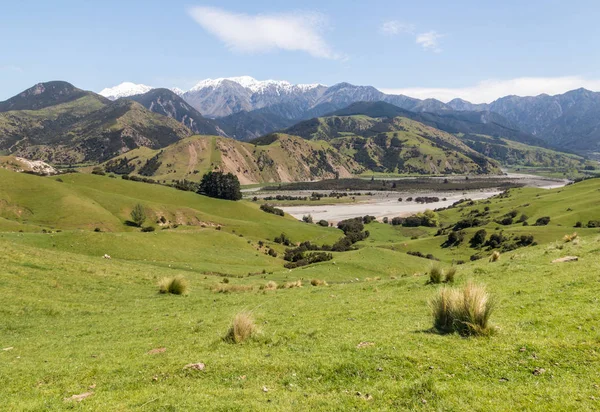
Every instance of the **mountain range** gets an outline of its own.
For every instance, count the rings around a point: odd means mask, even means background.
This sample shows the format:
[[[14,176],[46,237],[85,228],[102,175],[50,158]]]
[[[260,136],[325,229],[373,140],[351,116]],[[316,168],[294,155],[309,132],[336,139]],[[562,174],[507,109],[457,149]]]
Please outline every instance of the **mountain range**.
[[[496,122],[507,128],[536,137],[553,147],[584,153],[597,151],[600,147],[600,93],[582,89],[575,90],[556,96],[542,95],[530,97],[506,96],[488,104],[473,104],[461,99],[455,99],[447,103],[432,99],[421,100],[402,95],[388,95],[370,86],[357,86],[347,83],[341,83],[328,87],[320,84],[294,85],[288,82],[271,80],[259,81],[247,76],[204,80],[187,91],[177,90],[177,94],[204,116],[215,119],[220,129],[229,136],[241,140],[250,140],[259,136],[294,125],[300,121],[325,115],[344,108],[353,103],[383,101],[408,111],[438,114],[464,112],[491,113],[496,114],[482,116],[481,122]],[[133,96],[151,87],[129,83],[124,83],[116,87],[103,90],[100,94],[110,99]]]
[[[141,94],[129,94],[146,88],[117,88],[122,96],[113,100],[62,81],[40,83],[0,104],[0,155],[16,155],[57,165],[105,165],[108,171],[131,173],[167,180],[198,180],[207,170],[221,170],[234,172],[243,182],[309,180],[371,172],[431,174],[450,173],[488,174],[500,172],[500,164],[517,165],[579,167],[583,162],[582,158],[551,150],[551,145],[540,137],[520,130],[512,121],[492,111],[469,111],[440,107],[441,102],[395,97],[397,103],[410,106],[412,111],[381,100],[351,102],[355,99],[384,99],[375,88],[357,87],[344,83],[329,88],[321,85],[292,85],[280,82],[256,82],[244,77],[238,83],[228,79],[206,82],[195,90],[223,90],[243,88],[265,99],[282,93],[287,102],[259,108],[251,111],[242,110],[217,119],[205,117],[184,98],[192,92],[177,93],[169,89],[152,88]],[[236,132],[256,137],[249,144],[236,141]],[[593,107],[593,95],[584,100]],[[293,98],[302,95],[303,105]],[[297,122],[292,117],[309,117]],[[471,108],[463,101],[463,109]]]

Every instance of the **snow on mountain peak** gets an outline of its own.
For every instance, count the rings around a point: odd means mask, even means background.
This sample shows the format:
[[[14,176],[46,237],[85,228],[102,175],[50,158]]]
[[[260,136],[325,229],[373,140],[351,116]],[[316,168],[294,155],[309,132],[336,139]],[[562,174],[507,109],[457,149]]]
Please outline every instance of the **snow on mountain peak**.
[[[248,76],[242,76],[238,77],[223,78],[211,79],[205,79],[196,84],[190,91],[191,92],[202,90],[208,88],[218,88],[224,81],[228,81],[236,83],[254,93],[264,93],[270,89],[276,93],[290,93],[296,91],[305,92],[321,86],[320,84],[304,84],[294,85],[287,81],[269,80],[260,81]]]
[[[111,88],[106,88],[99,92],[99,94],[111,100],[116,100],[123,97],[127,97],[135,95],[140,94],[146,93],[154,88],[153,87],[141,84],[137,84],[130,82],[124,82],[120,84]]]
[[[185,92],[185,91],[177,87],[174,87],[169,89],[170,90],[177,95],[181,97]]]

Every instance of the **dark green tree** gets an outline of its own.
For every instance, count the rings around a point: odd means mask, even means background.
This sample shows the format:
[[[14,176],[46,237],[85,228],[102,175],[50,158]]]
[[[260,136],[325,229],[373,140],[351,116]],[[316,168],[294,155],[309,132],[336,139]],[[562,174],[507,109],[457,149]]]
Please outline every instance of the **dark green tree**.
[[[224,174],[223,172],[214,172],[210,171],[204,175],[198,189],[198,193],[204,195],[215,198],[230,200],[240,200],[242,197],[239,180],[236,176],[231,173]]]

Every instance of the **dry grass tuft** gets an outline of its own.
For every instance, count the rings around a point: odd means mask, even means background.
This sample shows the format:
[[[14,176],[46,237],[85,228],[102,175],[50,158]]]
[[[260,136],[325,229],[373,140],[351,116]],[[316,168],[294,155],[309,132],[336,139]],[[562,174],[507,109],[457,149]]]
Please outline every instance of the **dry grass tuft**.
[[[323,280],[317,279],[312,279],[310,283],[311,283],[312,286],[327,286],[327,282]]]
[[[578,235],[575,231],[575,233],[568,235],[570,234],[566,234],[563,238],[563,240],[566,244],[567,243],[571,242],[578,238]]]
[[[489,261],[491,262],[495,262],[499,260],[501,255],[500,252],[496,251],[494,251],[490,256]]]
[[[261,286],[261,289],[266,290],[276,290],[278,287],[277,283],[273,281],[268,281],[265,285]]]
[[[434,327],[439,331],[445,333],[457,332],[463,336],[478,336],[491,334],[493,330],[488,324],[489,319],[494,307],[494,302],[484,286],[477,285],[473,283],[469,283],[460,289],[447,287],[441,288],[436,296],[430,300],[430,305],[434,321]]]
[[[245,292],[253,290],[254,287],[251,285],[245,285],[225,284],[216,284],[211,287],[211,290],[216,293],[226,293]]]
[[[164,294],[170,293],[171,294],[182,295],[186,295],[189,290],[189,284],[187,280],[182,276],[177,276],[173,278],[162,278],[158,283],[159,293]]]
[[[236,314],[228,331],[224,339],[227,342],[239,344],[254,336],[257,332],[257,328],[252,313],[247,311],[243,311]]]
[[[296,280],[298,281],[293,281],[287,282],[284,284],[280,285],[280,288],[290,289],[293,288],[298,288],[302,287],[302,281],[300,280]]]

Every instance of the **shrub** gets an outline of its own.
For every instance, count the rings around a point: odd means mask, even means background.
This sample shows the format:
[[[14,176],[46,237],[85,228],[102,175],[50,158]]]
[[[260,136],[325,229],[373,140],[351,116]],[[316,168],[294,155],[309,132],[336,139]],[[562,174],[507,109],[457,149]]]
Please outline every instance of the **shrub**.
[[[442,282],[443,276],[443,271],[440,266],[436,265],[433,265],[430,270],[429,273],[429,278],[428,283],[431,284],[438,284]]]
[[[578,234],[576,233],[570,234],[572,235],[567,234],[563,237],[563,241],[566,243],[572,242],[574,240],[578,237]]]
[[[274,249],[270,247],[269,246],[268,255],[272,257],[277,257],[278,255],[278,254],[275,249]]]
[[[319,220],[317,224],[320,226],[324,227],[328,227],[329,225],[329,223],[325,220]]]
[[[463,336],[468,336],[489,335],[493,330],[489,327],[488,323],[494,307],[494,303],[484,286],[469,283],[460,289],[444,287],[439,290],[438,293],[430,302],[434,323],[434,328],[441,332],[446,333],[456,332]]]
[[[302,218],[302,220],[306,223],[312,224],[313,223],[313,219],[311,215],[310,214],[308,215],[304,215]]]
[[[283,244],[287,246],[291,246],[292,243],[289,237],[284,233],[283,233],[279,236],[274,238],[274,242],[279,244]]]
[[[576,222],[576,223],[574,227],[576,228],[580,228],[582,227],[582,223],[583,222],[580,221]]]
[[[186,279],[182,276],[177,276],[173,278],[164,278],[160,280],[158,284],[159,288],[159,293],[163,294],[170,293],[168,294],[184,295],[188,293],[189,285]]]
[[[145,221],[146,219],[146,214],[144,209],[142,205],[138,203],[138,204],[135,205],[130,214],[131,220],[136,226],[141,227]]]
[[[147,226],[149,227],[143,227],[141,230],[141,232],[146,232],[144,233],[150,232],[154,232],[155,230],[156,229],[152,226]]]
[[[501,255],[500,252],[496,251],[494,251],[490,256],[489,261],[491,262],[495,262],[499,260]]]
[[[265,212],[273,214],[280,216],[284,216],[284,211],[281,209],[280,209],[268,204],[264,204],[260,206],[260,209]]]
[[[485,229],[479,229],[473,236],[470,241],[470,243],[471,247],[476,248],[481,246],[486,243],[485,242],[487,235],[487,233]]]
[[[253,315],[247,311],[243,311],[237,314],[236,314],[232,321],[232,323],[224,339],[225,341],[238,344],[243,342],[252,337],[256,334],[257,330]]]
[[[312,279],[310,283],[311,283],[312,286],[327,286],[327,282],[323,280],[317,279]]]
[[[537,226],[544,226],[548,224],[550,222],[551,218],[547,216],[543,217],[541,217],[537,219],[534,225]]]
[[[384,224],[388,224],[389,220],[388,217],[384,217],[382,221]]]
[[[596,228],[600,227],[600,221],[596,220],[590,220],[587,225],[588,228]]]

